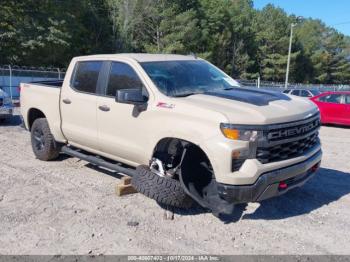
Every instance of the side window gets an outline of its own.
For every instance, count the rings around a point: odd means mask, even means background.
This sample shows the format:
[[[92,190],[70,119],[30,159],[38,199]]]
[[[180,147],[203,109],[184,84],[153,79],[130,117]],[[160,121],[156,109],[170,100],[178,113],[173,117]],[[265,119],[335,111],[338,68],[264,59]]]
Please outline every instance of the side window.
[[[341,103],[341,101],[342,95],[340,94],[331,94],[329,95],[323,96],[319,98],[319,101],[329,103],[339,103],[337,104]]]
[[[291,94],[293,95],[300,96],[299,90],[292,90]]]
[[[300,94],[301,92],[300,96],[305,97],[311,97],[311,94],[306,90],[300,90]]]
[[[77,63],[73,81],[71,83],[74,88],[79,91],[87,93],[96,93],[96,87],[100,71],[101,71],[102,63],[101,61],[83,61]]]
[[[117,90],[126,89],[142,89],[143,85],[141,81],[135,71],[128,64],[117,62],[112,62],[109,78],[106,94],[108,96],[113,96],[113,98],[116,94]]]
[[[290,90],[288,89],[287,89],[283,91],[283,93],[288,94],[289,94]]]

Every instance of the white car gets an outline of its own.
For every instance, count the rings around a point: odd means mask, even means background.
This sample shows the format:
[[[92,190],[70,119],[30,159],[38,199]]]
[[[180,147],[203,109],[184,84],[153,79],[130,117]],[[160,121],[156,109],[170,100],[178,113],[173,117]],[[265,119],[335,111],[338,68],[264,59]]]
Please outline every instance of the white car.
[[[318,91],[320,90],[312,89],[287,89],[283,91],[283,93],[297,96],[304,97],[310,97],[310,98],[321,94],[322,92]]]

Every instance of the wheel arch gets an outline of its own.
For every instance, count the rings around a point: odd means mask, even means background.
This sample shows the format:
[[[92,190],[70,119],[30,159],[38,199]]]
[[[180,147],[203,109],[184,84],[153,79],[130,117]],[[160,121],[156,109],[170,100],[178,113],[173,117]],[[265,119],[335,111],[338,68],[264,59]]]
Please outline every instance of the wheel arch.
[[[163,150],[166,149],[169,144],[173,141],[178,141],[184,145],[187,144],[193,147],[195,147],[199,149],[208,159],[210,162],[210,160],[209,156],[204,148],[202,148],[200,144],[196,142],[191,142],[193,141],[185,139],[178,137],[172,137],[168,136],[170,137],[164,137],[158,140],[158,141],[153,148],[151,156],[151,158],[154,157],[155,153],[159,151],[159,150]]]
[[[34,108],[30,108],[28,111],[27,117],[28,129],[31,130],[31,128],[35,120],[39,118],[46,118],[46,116],[40,109]]]
[[[205,149],[201,147],[198,143],[194,143],[185,139],[180,138],[176,137],[165,137],[161,139],[160,139],[156,145],[153,150],[152,157],[152,158],[158,155],[156,153],[163,152],[166,150],[173,150],[171,147],[174,145],[173,142],[176,141],[181,143],[183,149],[186,148],[186,153],[184,157],[184,162],[187,162],[188,159],[192,159],[189,161],[195,161],[197,160],[206,161],[211,168],[213,168],[211,161],[211,160]],[[182,175],[184,176],[188,175],[182,171]],[[164,159],[159,159],[162,160],[164,163]],[[184,151],[181,151],[181,155],[182,153]]]
[[[183,142],[187,147],[186,153],[182,160],[181,166],[179,172],[179,179],[182,186],[186,193],[199,203],[202,207],[208,208],[216,212],[217,208],[216,206],[226,205],[226,201],[221,201],[216,191],[216,187],[215,170],[207,152],[199,144],[179,138],[173,137],[166,137],[159,140],[153,151],[153,156],[159,150],[164,150],[170,142],[175,140]],[[207,198],[213,198],[214,193],[214,202]]]

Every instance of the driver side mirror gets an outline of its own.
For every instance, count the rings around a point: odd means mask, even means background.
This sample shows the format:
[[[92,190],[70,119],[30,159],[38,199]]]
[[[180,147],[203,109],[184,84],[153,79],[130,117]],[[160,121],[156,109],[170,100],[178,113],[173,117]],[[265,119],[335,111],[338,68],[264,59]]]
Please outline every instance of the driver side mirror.
[[[119,103],[132,104],[136,105],[138,108],[139,109],[145,110],[145,106],[147,106],[147,97],[144,96],[142,91],[143,90],[138,88],[136,89],[125,89],[117,90],[115,101]]]

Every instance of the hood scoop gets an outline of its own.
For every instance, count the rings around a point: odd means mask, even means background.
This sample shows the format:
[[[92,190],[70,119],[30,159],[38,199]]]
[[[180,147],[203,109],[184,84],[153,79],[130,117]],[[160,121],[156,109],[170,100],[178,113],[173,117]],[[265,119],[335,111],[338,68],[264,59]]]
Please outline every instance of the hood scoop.
[[[292,100],[287,95],[278,92],[265,90],[259,90],[251,88],[233,88],[235,89],[207,92],[203,94],[205,95],[214,96],[232,100],[234,100],[259,106],[267,106],[270,102],[278,100],[283,100],[287,101]]]

